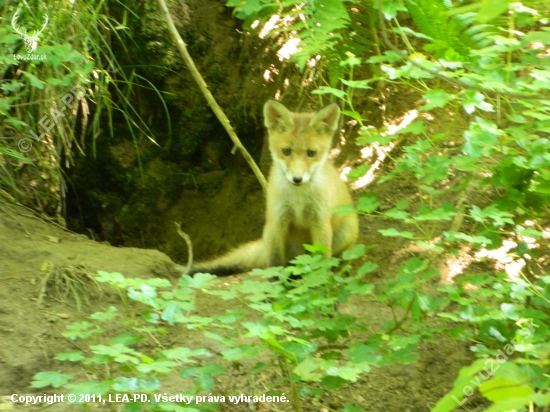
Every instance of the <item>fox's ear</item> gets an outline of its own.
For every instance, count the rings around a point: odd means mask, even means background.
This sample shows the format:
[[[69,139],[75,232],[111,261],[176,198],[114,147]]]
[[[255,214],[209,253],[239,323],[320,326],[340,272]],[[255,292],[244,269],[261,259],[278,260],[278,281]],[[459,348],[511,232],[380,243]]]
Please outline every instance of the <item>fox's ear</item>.
[[[336,102],[327,106],[315,113],[309,124],[309,127],[314,130],[321,134],[328,134],[332,135],[337,129],[340,115],[340,109]]]
[[[264,123],[266,127],[269,131],[273,131],[281,133],[285,132],[285,131],[294,127],[294,122],[291,115],[291,112],[287,109],[280,103],[274,100],[270,100],[265,103],[264,108]]]

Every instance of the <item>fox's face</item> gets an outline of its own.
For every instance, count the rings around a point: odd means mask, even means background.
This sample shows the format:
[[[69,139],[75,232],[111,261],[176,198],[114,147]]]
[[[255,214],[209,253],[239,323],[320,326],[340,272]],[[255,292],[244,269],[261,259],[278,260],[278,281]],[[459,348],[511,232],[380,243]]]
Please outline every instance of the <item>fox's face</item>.
[[[292,113],[281,104],[275,101],[268,101],[264,106],[264,118],[269,136],[269,146],[274,162],[284,172],[286,179],[295,185],[300,185],[309,182],[317,169],[323,165],[326,160],[331,147],[332,137],[338,125],[340,110],[336,104],[329,105],[315,113]]]

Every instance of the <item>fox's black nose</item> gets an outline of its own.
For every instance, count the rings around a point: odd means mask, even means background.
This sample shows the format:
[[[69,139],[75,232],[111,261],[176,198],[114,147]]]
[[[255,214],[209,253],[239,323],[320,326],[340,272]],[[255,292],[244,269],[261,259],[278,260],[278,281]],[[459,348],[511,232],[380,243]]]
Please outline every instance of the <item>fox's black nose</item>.
[[[302,177],[293,177],[293,182],[296,184],[298,184],[302,182]]]

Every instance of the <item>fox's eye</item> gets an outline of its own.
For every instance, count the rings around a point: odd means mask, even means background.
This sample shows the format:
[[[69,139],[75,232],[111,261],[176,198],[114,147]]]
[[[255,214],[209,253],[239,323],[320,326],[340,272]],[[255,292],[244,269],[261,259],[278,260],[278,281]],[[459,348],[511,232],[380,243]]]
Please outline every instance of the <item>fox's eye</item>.
[[[289,148],[284,148],[283,147],[282,152],[285,156],[289,156],[291,153],[291,149]]]
[[[312,150],[307,150],[307,156],[310,157],[314,157],[316,155],[316,151]]]

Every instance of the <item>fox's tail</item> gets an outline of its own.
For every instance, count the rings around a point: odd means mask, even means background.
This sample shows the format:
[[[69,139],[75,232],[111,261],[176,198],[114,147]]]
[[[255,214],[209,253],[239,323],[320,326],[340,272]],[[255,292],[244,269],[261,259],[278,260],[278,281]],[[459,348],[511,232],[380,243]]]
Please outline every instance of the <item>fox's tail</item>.
[[[237,248],[220,257],[207,262],[194,264],[191,268],[188,274],[193,275],[197,273],[210,273],[215,275],[222,276],[246,272],[254,268],[268,268],[268,259],[266,249],[262,238],[245,244]]]

